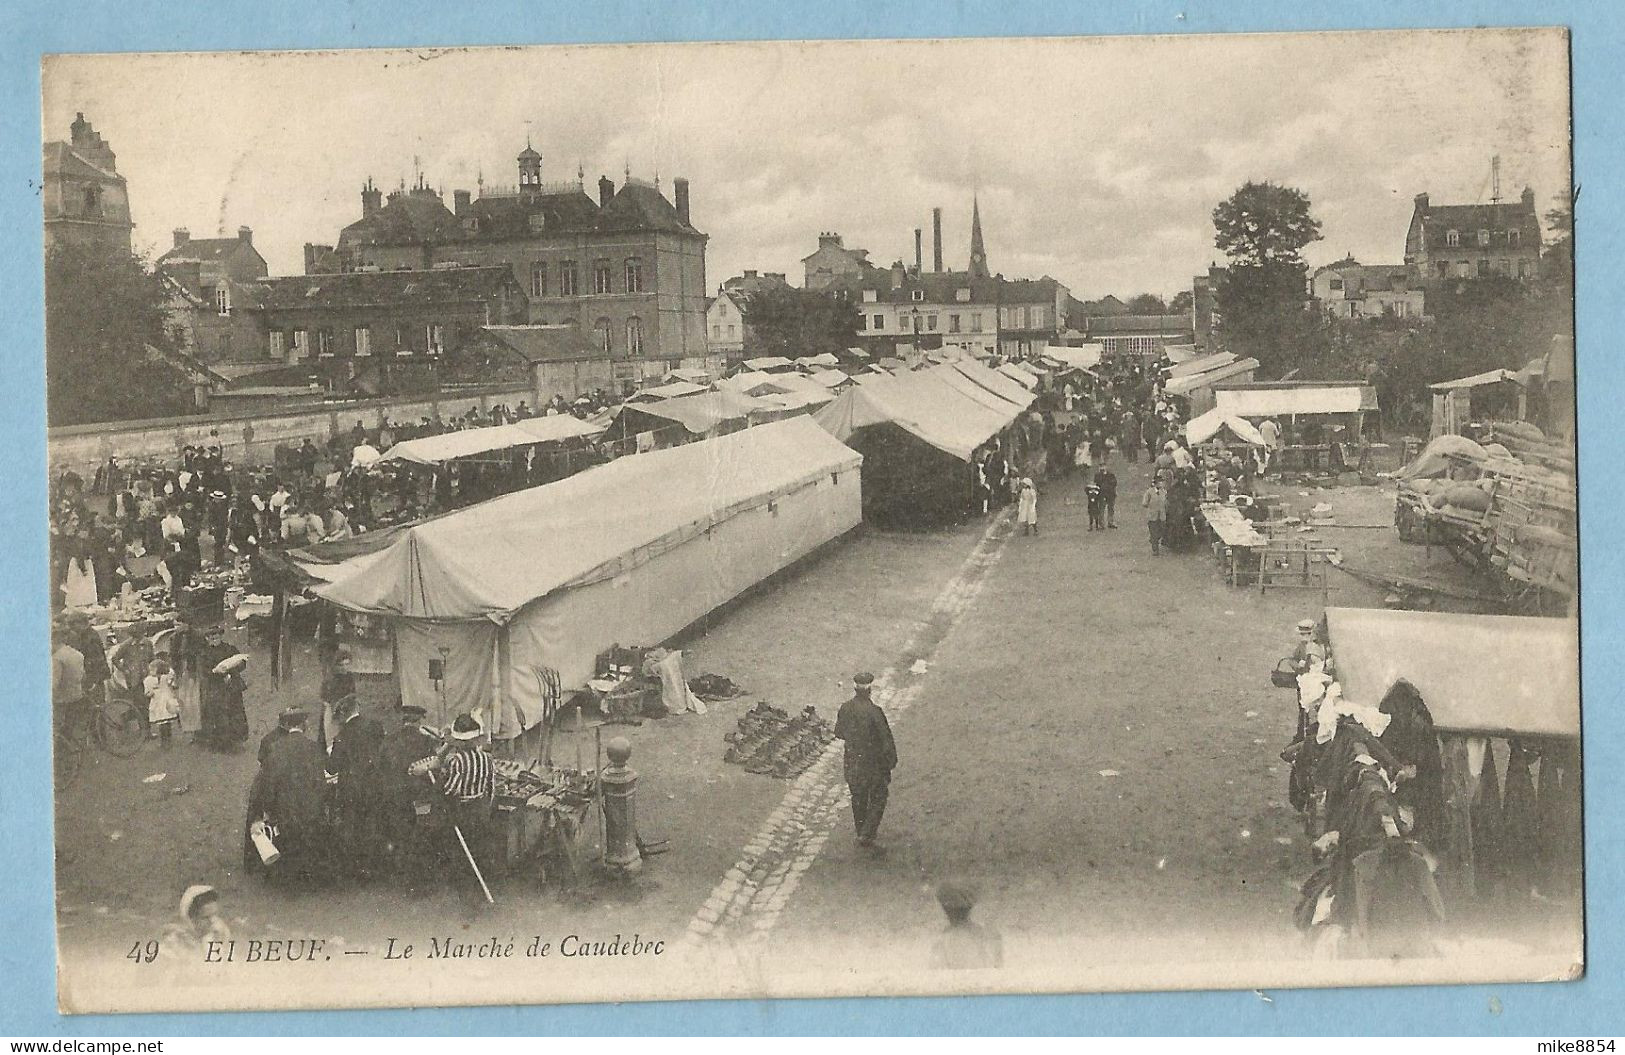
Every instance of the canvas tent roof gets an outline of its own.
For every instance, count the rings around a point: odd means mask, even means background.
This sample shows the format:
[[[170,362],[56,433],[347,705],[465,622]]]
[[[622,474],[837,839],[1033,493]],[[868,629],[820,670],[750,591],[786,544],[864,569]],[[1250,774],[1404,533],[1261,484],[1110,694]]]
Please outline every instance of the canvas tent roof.
[[[839,360],[833,353],[825,352],[810,356],[798,357],[795,362],[804,368],[835,367],[839,365]]]
[[[646,402],[652,400],[670,399],[695,394],[706,391],[702,385],[680,380],[639,390],[628,401]]]
[[[1019,369],[1017,365],[1005,362],[995,369],[998,373],[1030,389],[1035,387],[1037,383],[1037,377],[1033,373]]]
[[[518,492],[402,530],[388,547],[353,563],[316,592],[323,598],[351,611],[427,620],[504,622],[519,609],[558,590],[616,574],[665,541],[683,538],[828,474],[857,467],[862,459],[808,419],[798,417],[705,441],[614,460],[551,484]],[[638,516],[624,514],[631,498],[635,498]]]
[[[1497,369],[1466,377],[1429,385],[1430,390],[1437,392],[1466,388],[1473,388],[1509,380],[1521,381],[1519,374],[1509,370]]]
[[[665,377],[665,381],[680,380],[703,385],[709,381],[710,375],[708,371],[699,369],[687,368],[678,368],[668,371]]]
[[[1184,427],[1187,439],[1192,445],[1206,442],[1226,428],[1232,435],[1246,443],[1259,446],[1266,446],[1264,438],[1257,428],[1243,418],[1227,416],[1216,407],[1186,422]]]
[[[771,405],[755,398],[735,392],[723,390],[702,392],[697,394],[622,407],[620,412],[632,411],[679,423],[691,433],[702,434],[710,431],[726,421],[744,419],[753,414],[773,409]]]
[[[963,372],[965,364],[953,364],[886,377],[877,377],[851,388],[814,415],[814,421],[843,441],[859,429],[885,423],[893,424],[952,457],[968,462],[975,448],[1010,424],[1030,403],[1011,402],[977,384]]]
[[[1008,378],[994,369],[973,361],[962,361],[952,365],[955,371],[1008,402],[1015,403],[1025,410],[1036,399],[1026,385]]]
[[[1260,382],[1231,384],[1215,389],[1216,404],[1228,414],[1241,417],[1258,417],[1274,415],[1354,413],[1364,410],[1376,410],[1375,390],[1361,382]]]
[[[1234,353],[1221,352],[1188,359],[1169,368],[1167,372],[1169,379],[1195,374],[1204,373],[1236,361],[1238,357]]]
[[[603,430],[568,415],[554,415],[495,426],[450,432],[403,441],[392,446],[383,456],[384,461],[406,461],[424,465],[437,465],[452,460],[516,447],[594,435]]]
[[[1065,369],[1091,369],[1101,362],[1103,355],[1103,346],[1098,344],[1089,344],[1080,347],[1046,346],[1042,353],[1043,357],[1055,362]]]
[[[745,360],[742,365],[749,371],[763,371],[792,368],[795,364],[787,358],[776,356],[764,356]]]
[[[1440,731],[1498,736],[1579,736],[1578,628],[1576,622],[1566,619],[1364,609],[1328,608],[1328,633],[1345,698],[1376,706],[1397,680],[1407,680],[1419,691]]]
[[[850,379],[849,375],[837,369],[817,369],[806,376],[813,381],[826,388],[831,389],[837,388],[848,383]]]
[[[1234,377],[1255,372],[1260,364],[1256,359],[1249,358],[1222,364],[1205,372],[1184,375],[1170,379],[1164,386],[1164,392],[1176,395],[1187,395],[1197,389],[1212,386]]]

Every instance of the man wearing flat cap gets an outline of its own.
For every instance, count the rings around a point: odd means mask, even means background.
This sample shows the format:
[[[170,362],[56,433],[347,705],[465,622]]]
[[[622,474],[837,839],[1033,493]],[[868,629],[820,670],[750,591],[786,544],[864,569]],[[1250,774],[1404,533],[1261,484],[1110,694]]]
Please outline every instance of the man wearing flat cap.
[[[871,698],[873,674],[861,673],[854,677],[854,696],[840,706],[833,734],[844,742],[844,773],[849,789],[858,845],[867,848],[874,848],[878,828],[886,805],[891,774],[897,763],[894,739],[884,712]]]
[[[427,712],[423,707],[398,702],[395,709],[400,725],[386,734],[382,748],[382,767],[386,800],[384,805],[383,828],[387,851],[400,861],[409,882],[418,885],[426,878],[429,865],[426,836],[433,823],[429,815],[431,792],[423,783],[413,778],[409,771],[414,764],[436,755],[441,742],[421,726]],[[423,816],[419,816],[419,803],[423,805]]]

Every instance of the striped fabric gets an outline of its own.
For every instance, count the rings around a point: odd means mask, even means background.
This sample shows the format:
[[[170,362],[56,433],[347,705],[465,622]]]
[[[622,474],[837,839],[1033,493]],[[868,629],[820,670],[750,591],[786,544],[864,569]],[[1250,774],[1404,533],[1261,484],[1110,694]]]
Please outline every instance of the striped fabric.
[[[471,750],[454,750],[445,757],[441,770],[442,789],[450,797],[468,801],[491,797],[494,793],[494,770],[491,756],[484,750],[476,748]]]

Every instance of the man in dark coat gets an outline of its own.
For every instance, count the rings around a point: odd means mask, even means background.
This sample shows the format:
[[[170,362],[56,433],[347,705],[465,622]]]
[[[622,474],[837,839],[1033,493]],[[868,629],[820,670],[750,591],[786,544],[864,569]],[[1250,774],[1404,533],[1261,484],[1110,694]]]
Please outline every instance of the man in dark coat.
[[[251,788],[247,824],[263,819],[275,830],[274,842],[282,856],[270,867],[269,878],[280,881],[307,883],[324,878],[329,836],[324,805],[326,785],[322,750],[303,733],[307,714],[299,710],[283,717],[284,734],[272,743]],[[254,853],[245,837],[245,856]],[[250,865],[257,861],[257,857],[248,857]]]
[[[381,818],[383,836],[388,850],[401,862],[408,881],[416,884],[424,879],[430,862],[430,849],[426,835],[433,823],[428,816],[418,817],[418,802],[430,803],[433,795],[426,783],[413,777],[408,770],[413,764],[436,755],[442,744],[420,725],[427,713],[422,707],[397,703],[396,710],[402,724],[385,736],[381,751],[381,782],[384,796]]]
[[[364,877],[376,869],[383,843],[382,814],[387,792],[381,766],[384,730],[377,720],[361,715],[356,698],[352,695],[335,704],[335,716],[338,722],[325,770],[336,782],[334,798],[341,863],[349,870]]]
[[[833,735],[844,741],[844,775],[849,788],[853,815],[859,846],[874,847],[878,828],[887,802],[889,782],[897,761],[894,739],[884,712],[871,699],[873,674],[861,673],[854,677],[854,696],[840,706]]]

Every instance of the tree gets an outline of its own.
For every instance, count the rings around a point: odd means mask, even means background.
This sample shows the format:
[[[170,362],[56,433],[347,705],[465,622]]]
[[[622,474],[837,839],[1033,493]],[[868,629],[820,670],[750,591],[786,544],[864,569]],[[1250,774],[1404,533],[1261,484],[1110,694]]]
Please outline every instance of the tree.
[[[53,426],[184,414],[193,410],[191,382],[179,371],[148,356],[147,345],[170,352],[174,344],[166,329],[166,296],[161,280],[133,255],[104,248],[58,244],[47,252],[45,277],[47,402],[48,423]]]
[[[1236,265],[1268,266],[1277,264],[1302,266],[1301,250],[1309,244],[1320,239],[1320,223],[1310,214],[1310,200],[1302,191],[1268,182],[1260,183],[1249,181],[1215,209],[1212,215],[1217,234],[1215,245]]]
[[[1167,313],[1167,306],[1161,297],[1151,293],[1140,293],[1129,299],[1127,305],[1130,315],[1158,315]]]
[[[1193,294],[1191,290],[1181,290],[1168,302],[1167,313],[1183,315],[1188,314],[1193,310]]]
[[[1319,319],[1306,309],[1307,269],[1301,254],[1304,247],[1320,238],[1320,223],[1311,215],[1309,197],[1295,188],[1249,181],[1213,210],[1217,247],[1231,259],[1217,287],[1217,305],[1223,321],[1220,338],[1226,350],[1258,359],[1264,373],[1277,375],[1302,366],[1304,359],[1324,352],[1327,337]]]
[[[842,352],[856,344],[860,316],[855,306],[822,292],[785,287],[769,289],[753,294],[746,299],[743,311],[745,332],[744,351],[746,358],[765,356],[797,357]]]

